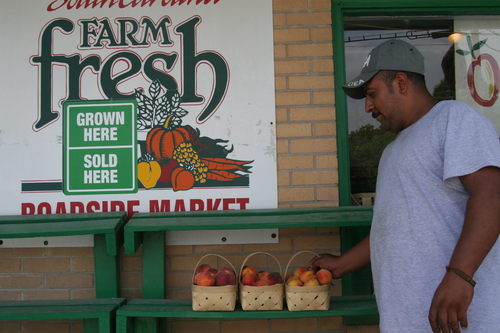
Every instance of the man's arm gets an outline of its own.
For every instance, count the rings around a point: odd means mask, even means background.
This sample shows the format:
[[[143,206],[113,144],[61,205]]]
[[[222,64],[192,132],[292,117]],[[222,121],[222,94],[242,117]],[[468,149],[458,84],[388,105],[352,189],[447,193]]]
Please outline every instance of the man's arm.
[[[459,178],[470,196],[467,203],[464,225],[461,234],[450,261],[449,266],[460,270],[468,275],[473,276],[485,257],[497,240],[500,233],[500,167],[485,167],[473,173]],[[434,296],[429,313],[429,321],[434,332],[452,333],[460,332],[459,324],[463,327],[467,327],[467,310],[473,296],[473,286],[452,271],[446,273]]]
[[[334,278],[340,278],[344,275],[360,268],[370,263],[370,254],[369,235],[352,248],[340,256],[335,256],[328,254],[321,254],[319,258],[314,258],[311,263],[313,267],[318,267],[325,268],[331,271]]]

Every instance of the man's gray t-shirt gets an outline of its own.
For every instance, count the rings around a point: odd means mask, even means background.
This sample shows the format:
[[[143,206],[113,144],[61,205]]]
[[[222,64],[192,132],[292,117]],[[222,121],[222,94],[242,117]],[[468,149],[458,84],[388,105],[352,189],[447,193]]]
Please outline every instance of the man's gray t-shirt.
[[[453,101],[444,101],[437,104],[413,125],[400,132],[396,139],[385,149],[380,162],[373,222],[370,237],[371,257],[375,291],[381,317],[381,332],[386,333],[415,333],[432,332],[427,319],[433,295],[443,276],[463,227],[465,209],[468,195],[458,177],[472,173],[486,166],[500,166],[500,145],[498,135],[492,123],[485,117],[465,104]],[[468,311],[469,333],[500,332],[500,240],[495,244],[474,275],[477,284],[474,291],[474,297]]]

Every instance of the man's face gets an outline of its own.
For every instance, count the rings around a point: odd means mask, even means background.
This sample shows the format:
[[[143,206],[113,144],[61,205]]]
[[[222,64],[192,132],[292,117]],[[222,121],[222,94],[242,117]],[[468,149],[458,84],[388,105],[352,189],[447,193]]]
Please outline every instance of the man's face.
[[[394,79],[389,85],[381,78],[382,74],[378,73],[366,84],[365,112],[369,112],[380,124],[382,129],[391,131],[398,132],[405,128],[403,124],[403,114],[401,110],[401,101],[400,96],[397,91],[397,85]]]

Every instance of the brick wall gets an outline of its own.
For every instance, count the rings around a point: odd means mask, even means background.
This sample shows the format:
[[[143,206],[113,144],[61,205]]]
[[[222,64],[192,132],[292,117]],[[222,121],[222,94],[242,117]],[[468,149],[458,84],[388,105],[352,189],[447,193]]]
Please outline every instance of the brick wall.
[[[278,190],[280,207],[297,207],[338,205],[338,179],[336,153],[335,120],[333,85],[334,80],[333,75],[331,20],[330,0],[273,0],[274,16],[275,73],[278,167]]]
[[[338,206],[338,179],[336,149],[332,34],[330,0],[273,0],[274,38],[278,168],[278,191],[280,207],[295,207]],[[58,249],[0,249],[0,299],[94,298],[92,249]],[[167,246],[167,296],[174,298],[190,298],[190,284],[193,268],[200,257],[208,252],[224,255],[238,269],[246,256],[255,251],[267,251],[274,255],[284,268],[290,257],[298,251],[305,249],[320,252],[338,253],[340,245],[338,228],[305,228],[301,229],[281,229],[278,244],[252,245]],[[343,326],[340,317],[319,318],[256,320],[169,320],[168,331],[177,333],[201,331],[207,333],[259,332],[263,333],[300,332],[371,333],[379,332],[376,326]],[[24,333],[31,332],[71,333],[82,332],[81,323],[58,321],[54,323],[28,321],[23,323],[15,322],[0,322],[0,332]],[[121,253],[121,273],[122,295],[129,298],[141,296],[141,254],[125,255]],[[255,265],[266,265],[266,258],[253,257]],[[340,294],[341,287],[338,283],[333,289],[332,294]],[[297,261],[309,259],[298,256]]]

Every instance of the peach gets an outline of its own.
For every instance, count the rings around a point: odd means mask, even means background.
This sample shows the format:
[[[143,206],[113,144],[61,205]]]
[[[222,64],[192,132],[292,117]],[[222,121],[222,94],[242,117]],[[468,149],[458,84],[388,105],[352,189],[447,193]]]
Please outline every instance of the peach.
[[[212,267],[210,265],[206,264],[202,264],[198,266],[195,272],[196,273],[200,273],[208,270]]]
[[[304,281],[304,286],[319,286],[320,284],[316,278],[311,278],[313,279],[310,279],[305,282]]]
[[[207,271],[203,271],[205,272],[198,273],[195,275],[194,282],[196,285],[205,286],[213,286],[215,283],[215,276],[214,276]]]
[[[256,269],[255,268],[251,266],[246,265],[244,266],[243,267],[241,273],[242,276],[251,273],[256,275],[258,274]]]
[[[307,270],[300,274],[299,279],[304,283],[311,279],[315,278],[315,275],[313,271],[311,270]]]
[[[269,281],[267,280],[257,280],[254,284],[254,286],[265,286],[270,285]]]
[[[218,271],[216,270],[218,269],[212,268],[209,269],[205,272],[207,272],[213,276],[215,277]]]
[[[249,272],[241,277],[241,281],[243,285],[255,285],[255,284],[258,279],[258,275],[254,273]]]
[[[318,281],[321,285],[329,284],[332,280],[332,274],[329,270],[325,269],[321,269],[316,273],[316,277]]]
[[[215,277],[215,285],[220,286],[232,285],[236,284],[236,280],[235,276],[233,272],[221,271],[219,270]]]
[[[294,270],[293,275],[297,277],[301,277],[299,276],[304,272],[308,270],[306,267],[299,267]]]
[[[222,267],[218,269],[219,273],[221,271],[227,272],[231,274],[236,275],[233,269],[229,267]]]
[[[287,281],[287,285],[290,286],[302,286],[303,284],[303,283],[298,277],[294,276],[291,276]]]
[[[258,274],[258,279],[261,280],[265,280],[267,281],[268,279],[268,275],[269,277],[270,272],[266,271],[260,271]]]
[[[278,284],[283,282],[283,280],[280,274],[281,273],[275,272],[270,272],[267,277],[267,281],[268,281],[270,285]]]

